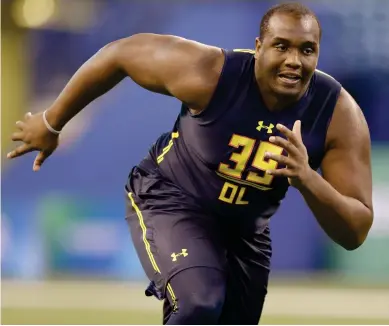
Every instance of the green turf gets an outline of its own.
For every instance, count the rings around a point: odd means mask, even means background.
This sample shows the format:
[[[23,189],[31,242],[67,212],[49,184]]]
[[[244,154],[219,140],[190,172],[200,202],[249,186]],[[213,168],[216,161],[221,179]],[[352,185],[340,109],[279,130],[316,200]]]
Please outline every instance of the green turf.
[[[2,324],[38,324],[42,325],[49,324],[81,324],[85,325],[92,324],[96,324],[100,325],[105,324],[161,324],[161,318],[160,314],[152,311],[148,312],[122,311],[87,309],[19,309],[3,308],[1,320]],[[389,320],[350,319],[336,318],[296,317],[278,316],[280,317],[270,316],[264,316],[261,321],[261,324],[292,324],[296,325],[311,324],[361,324],[369,324],[382,325],[389,324]]]

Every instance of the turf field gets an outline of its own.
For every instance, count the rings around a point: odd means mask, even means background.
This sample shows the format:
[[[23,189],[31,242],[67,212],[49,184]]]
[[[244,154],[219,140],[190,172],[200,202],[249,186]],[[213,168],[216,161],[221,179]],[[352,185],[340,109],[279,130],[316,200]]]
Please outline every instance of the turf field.
[[[152,298],[148,298],[143,295],[143,286],[139,284],[111,282],[70,281],[35,283],[27,283],[4,281],[2,285],[2,324],[132,324],[160,324],[161,319],[160,310],[160,303]],[[335,288],[336,287],[280,284],[272,286],[270,290],[261,324],[389,324],[389,289]]]
[[[2,310],[2,324],[33,324],[37,325],[52,324],[72,325],[87,324],[107,325],[136,324],[161,324],[161,319],[159,314],[155,312],[123,311],[105,311],[89,309],[18,309],[6,308]],[[282,324],[289,325],[313,325],[311,324],[340,325],[344,324],[351,325],[372,325],[376,324],[387,325],[389,320],[371,319],[345,318],[290,316],[265,316],[260,324],[269,324],[278,325]]]

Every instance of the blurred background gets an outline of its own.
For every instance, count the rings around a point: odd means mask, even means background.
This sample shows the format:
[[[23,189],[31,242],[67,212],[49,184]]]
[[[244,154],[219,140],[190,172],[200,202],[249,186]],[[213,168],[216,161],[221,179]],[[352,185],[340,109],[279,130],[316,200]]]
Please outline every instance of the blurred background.
[[[225,48],[253,48],[261,17],[269,7],[281,1],[216,1],[52,0],[1,0],[1,92],[1,164],[1,237],[2,323],[79,324],[147,324],[160,323],[160,303],[143,295],[147,282],[133,247],[124,217],[124,185],[130,169],[144,157],[149,147],[161,133],[171,130],[180,106],[177,100],[148,92],[127,79],[106,95],[92,103],[65,128],[61,147],[38,174],[32,172],[33,153],[8,163],[4,156],[14,145],[9,141],[15,121],[28,111],[37,112],[48,107],[80,65],[108,42],[140,32],[173,34]],[[373,165],[375,221],[366,243],[356,251],[348,252],[333,244],[326,238],[298,193],[291,189],[281,209],[271,220],[274,248],[272,280],[262,323],[336,323],[389,324],[389,99],[389,1],[371,0],[336,0],[330,1],[305,1],[319,16],[324,30],[319,68],[336,77],[360,104],[369,124],[373,146],[372,159]]]

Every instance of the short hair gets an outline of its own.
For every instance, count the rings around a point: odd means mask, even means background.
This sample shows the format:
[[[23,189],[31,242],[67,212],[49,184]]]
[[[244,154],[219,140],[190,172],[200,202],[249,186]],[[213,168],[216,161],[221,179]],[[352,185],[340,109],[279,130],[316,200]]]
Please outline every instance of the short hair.
[[[276,14],[286,14],[291,15],[297,18],[301,18],[305,16],[309,16],[315,19],[319,26],[320,34],[319,36],[321,40],[322,32],[321,25],[318,18],[315,13],[306,6],[300,3],[296,2],[288,2],[290,3],[285,3],[273,6],[266,12],[261,21],[260,26],[260,40],[264,40],[263,39],[269,28],[269,22],[272,16]]]

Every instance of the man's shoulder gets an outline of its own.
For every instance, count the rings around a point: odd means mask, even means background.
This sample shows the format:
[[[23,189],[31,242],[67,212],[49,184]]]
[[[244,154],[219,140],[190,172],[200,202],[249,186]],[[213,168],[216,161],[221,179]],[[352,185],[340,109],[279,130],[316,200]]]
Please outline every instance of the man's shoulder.
[[[337,98],[338,97],[342,88],[341,84],[336,78],[329,74],[321,70],[317,69],[316,69],[314,73],[314,84],[316,89],[322,92],[325,91],[325,93],[335,93]]]
[[[329,84],[340,85],[340,83],[335,77],[324,71],[319,69],[316,69],[314,73],[315,76],[318,81]]]

